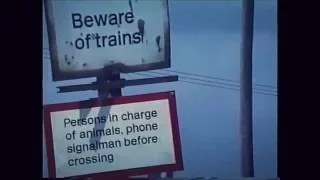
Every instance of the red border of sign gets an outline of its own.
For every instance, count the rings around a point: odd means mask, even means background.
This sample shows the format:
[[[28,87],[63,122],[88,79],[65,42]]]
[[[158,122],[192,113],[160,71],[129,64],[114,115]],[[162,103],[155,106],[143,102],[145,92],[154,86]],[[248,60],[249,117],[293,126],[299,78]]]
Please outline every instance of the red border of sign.
[[[163,172],[176,171],[183,170],[183,163],[180,139],[178,120],[175,93],[174,91],[165,92],[148,94],[129,96],[117,97],[105,100],[98,100],[98,99],[76,102],[56,104],[46,105],[44,107],[44,123],[46,142],[47,153],[48,163],[48,168],[49,178],[56,178],[56,173],[54,153],[51,120],[50,116],[51,112],[62,111],[76,109],[89,108],[103,106],[134,103],[139,102],[153,101],[156,100],[168,99],[171,119],[172,130],[174,145],[175,157],[176,163],[172,164],[156,166],[147,167],[130,169],[108,172],[104,172],[93,174],[82,175],[76,177],[84,178],[88,177],[96,179],[104,178],[119,179],[119,177],[126,177],[138,175],[158,173]]]

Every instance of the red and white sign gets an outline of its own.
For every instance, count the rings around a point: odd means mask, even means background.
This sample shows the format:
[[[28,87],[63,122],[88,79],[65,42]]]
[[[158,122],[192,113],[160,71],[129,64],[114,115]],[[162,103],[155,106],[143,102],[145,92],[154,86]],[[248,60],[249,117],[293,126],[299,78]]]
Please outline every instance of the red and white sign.
[[[113,179],[119,176],[129,176],[183,170],[183,164],[178,124],[176,104],[175,96],[174,92],[158,93],[114,98],[107,100],[92,100],[68,103],[48,105],[44,107],[44,118],[49,174],[49,178],[78,177],[107,177]]]

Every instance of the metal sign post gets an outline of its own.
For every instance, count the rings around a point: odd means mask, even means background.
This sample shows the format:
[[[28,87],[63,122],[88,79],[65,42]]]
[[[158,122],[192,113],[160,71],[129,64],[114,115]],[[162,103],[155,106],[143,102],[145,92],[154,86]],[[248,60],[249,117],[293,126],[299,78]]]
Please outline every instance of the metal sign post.
[[[107,82],[118,81],[120,80],[120,73],[114,73],[114,74],[98,76],[97,78],[98,90],[97,88],[98,93],[98,97],[99,99],[103,99],[107,98],[114,97],[122,96],[121,88],[118,88],[106,90],[103,87],[103,83]]]

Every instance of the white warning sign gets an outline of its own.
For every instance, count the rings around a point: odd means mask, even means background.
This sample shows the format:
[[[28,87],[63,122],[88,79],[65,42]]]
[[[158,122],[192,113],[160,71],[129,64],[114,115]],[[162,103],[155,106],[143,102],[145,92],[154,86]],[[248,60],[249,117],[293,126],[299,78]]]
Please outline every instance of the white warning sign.
[[[50,155],[53,156],[55,170],[54,177],[66,177],[100,173],[156,166],[177,164],[176,160],[175,143],[172,122],[172,115],[169,99],[159,99],[157,100],[111,105],[103,105],[95,107],[71,109],[65,110],[68,106],[64,105],[61,110],[49,112],[47,126],[46,130],[51,132],[48,138],[52,140],[52,144],[53,148]],[[130,97],[122,97],[122,100],[130,99]]]

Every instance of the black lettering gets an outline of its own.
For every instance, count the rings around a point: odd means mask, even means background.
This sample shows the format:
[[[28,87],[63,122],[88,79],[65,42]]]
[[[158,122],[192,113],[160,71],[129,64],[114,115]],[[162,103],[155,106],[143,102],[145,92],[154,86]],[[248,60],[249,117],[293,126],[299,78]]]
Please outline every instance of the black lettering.
[[[109,41],[108,42],[109,46],[114,47],[112,46],[117,46],[117,40],[116,42],[117,38],[115,35],[110,35],[109,37]]]
[[[68,160],[68,165],[70,166],[74,166],[74,162],[73,164],[74,160],[73,159],[69,159],[71,160]]]
[[[125,32],[122,36],[123,41],[123,45],[126,45],[128,42],[128,44],[132,44],[131,35],[132,34],[126,33]]]
[[[82,131],[79,133],[80,135],[79,134],[80,138],[86,138],[86,135],[84,131]]]
[[[92,118],[88,118],[87,120],[89,124],[93,124],[94,123],[94,119]]]
[[[122,114],[121,117],[121,119],[125,121],[125,120],[129,120],[127,118],[127,114]]]
[[[83,22],[81,20],[81,14],[79,13],[72,13],[72,18],[73,28],[81,28],[83,26]],[[80,24],[75,24],[78,22]]]
[[[84,20],[84,24],[88,27],[92,27],[93,25],[93,18],[90,16],[85,16]]]
[[[134,137],[132,140],[131,138],[131,144],[133,145],[137,145],[137,141]]]
[[[86,119],[84,118],[82,119],[78,119],[77,122],[78,126],[82,126],[83,125],[83,121],[84,123]]]
[[[114,158],[113,154],[109,154],[107,155],[108,161],[108,163],[113,163],[114,162]]]
[[[101,48],[100,41],[101,36],[97,33],[96,34],[96,43],[98,48]]]
[[[74,158],[74,165],[77,166],[79,164],[77,162],[80,160],[76,158],[75,160]]]
[[[138,113],[134,113],[134,119],[140,119],[140,114]],[[141,114],[142,116],[142,113]],[[142,118],[142,117],[141,116],[141,118]]]
[[[104,129],[100,129],[95,131],[96,133],[96,137],[98,137],[105,136],[105,132]]]
[[[133,41],[131,41],[135,44],[139,44],[140,43],[142,38],[141,39],[141,34],[138,32],[134,33],[133,34]]]
[[[76,145],[75,147],[76,153],[81,154],[83,152],[82,149],[81,145]]]
[[[125,15],[125,21],[129,24],[133,23],[134,21],[134,16],[132,12],[127,12]]]
[[[146,111],[148,112],[145,112],[145,116],[146,120],[150,120],[151,118],[151,116],[150,111]]]
[[[158,129],[158,125],[155,123],[153,123],[152,126],[152,130],[157,130]]]
[[[114,141],[109,141],[108,144],[108,148],[114,148],[115,146],[115,145]]]
[[[107,38],[108,40],[108,36],[102,36],[102,45],[104,48],[106,43],[105,42]]]
[[[70,153],[74,152],[73,151],[72,147],[70,146],[67,147],[67,152]]]
[[[80,50],[84,48],[84,43],[85,43],[83,39],[81,38],[77,38],[75,42],[75,45],[77,49],[81,49]]]
[[[125,146],[130,146],[130,140],[125,138],[124,137],[124,142]]]
[[[103,162],[107,162],[108,161],[108,157],[105,155],[101,155],[101,161]]]
[[[92,163],[97,163],[97,156],[93,156],[91,160],[92,160]]]
[[[94,137],[93,131],[86,131],[86,138],[89,138]]]
[[[155,143],[157,143],[158,138],[156,137],[158,136],[153,136],[152,138],[152,142]]]
[[[110,135],[112,135],[112,133],[111,129],[108,128],[108,130],[107,128],[105,134],[109,136]]]
[[[113,115],[110,117],[110,121],[113,122],[118,121],[118,116],[117,115]]]
[[[151,138],[149,136],[148,139],[144,137],[141,138],[141,143],[143,144],[147,144],[149,139]]]
[[[86,39],[86,46],[88,50],[89,48],[89,40],[91,39],[90,34],[86,34],[85,41]]]
[[[115,129],[115,134],[120,134],[121,133],[121,129],[118,127],[116,128]]]
[[[91,158],[90,157],[86,157],[86,164],[91,164]]]
[[[71,126],[76,126],[77,125],[77,121],[73,119],[71,121]]]
[[[106,116],[102,116],[100,117],[101,119],[101,123],[105,123],[107,119],[106,120]]]
[[[118,24],[117,15],[115,14],[109,14],[109,24],[112,25],[117,25]]]
[[[127,126],[126,129],[126,134],[129,135],[132,131],[133,133],[133,128],[131,126]]]
[[[65,118],[64,121],[64,127],[68,126],[66,125],[70,123],[70,119],[69,118]]]
[[[83,158],[79,158],[78,161],[79,159],[79,164],[82,165],[85,163],[85,159]]]
[[[134,125],[133,124],[134,128],[135,126],[138,132],[143,131],[145,131],[147,125],[145,126],[146,125],[142,125],[136,126],[138,125]]]
[[[122,24],[122,19],[124,15],[124,13],[122,12],[120,13],[119,14],[119,24]]]
[[[95,144],[91,143],[88,147],[88,149],[92,151],[95,150],[96,150]]]
[[[100,117],[94,117],[94,122],[95,124],[99,124],[100,122]]]
[[[121,45],[122,43],[121,33],[122,32],[118,31],[118,45]]]
[[[108,20],[107,16],[109,15],[105,14],[104,16],[102,15],[97,16],[99,17],[95,16],[94,17],[97,24],[97,26],[101,26],[101,25],[105,26],[107,23],[107,18]]]
[[[152,117],[157,117],[157,111],[153,110],[151,113]]]
[[[83,125],[87,125],[87,122],[85,118],[84,118],[82,119],[81,120],[81,124]]]
[[[134,119],[133,114],[129,112],[127,112],[128,120],[130,120]]]

